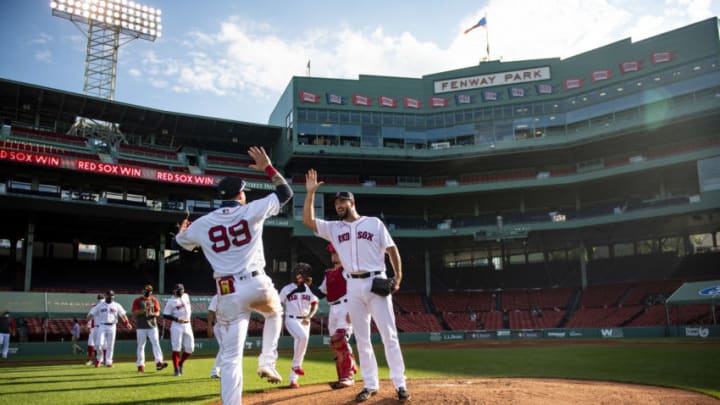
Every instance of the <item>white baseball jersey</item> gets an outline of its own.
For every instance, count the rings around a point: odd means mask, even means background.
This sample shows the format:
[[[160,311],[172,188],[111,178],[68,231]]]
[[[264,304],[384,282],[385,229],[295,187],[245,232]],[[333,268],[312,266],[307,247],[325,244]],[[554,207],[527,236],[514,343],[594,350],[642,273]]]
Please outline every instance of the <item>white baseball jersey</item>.
[[[188,294],[184,294],[180,297],[174,296],[174,295],[169,298],[165,306],[163,313],[165,315],[170,315],[175,317],[179,319],[184,319],[189,321],[191,316],[191,307],[190,300]]]
[[[95,325],[116,324],[121,317],[126,315],[126,312],[122,305],[114,301],[108,304],[107,302],[101,301],[90,309],[89,314],[92,315],[95,321]]]
[[[200,246],[214,271],[216,277],[230,275],[244,272],[263,271],[265,267],[265,261],[262,240],[263,224],[265,219],[278,214],[280,209],[279,200],[274,192],[261,199],[252,201],[245,205],[239,204],[227,207],[222,207],[197,219],[185,230],[176,235],[176,242],[188,251]]]
[[[211,300],[208,306],[208,311],[217,312],[217,294],[215,294],[211,299]]]
[[[316,235],[332,243],[338,254],[344,269],[348,273],[354,273],[372,271],[385,271],[385,261],[386,249],[396,245],[382,221],[375,217],[367,217],[363,216],[353,222],[339,221],[327,221],[320,219],[315,220],[317,231]]]
[[[305,316],[309,314],[312,303],[317,304],[319,300],[312,292],[309,287],[306,287],[304,292],[297,292],[290,294],[298,287],[295,283],[291,283],[282,288],[279,294],[282,303],[285,304],[286,310],[286,314],[289,315],[299,317]]]

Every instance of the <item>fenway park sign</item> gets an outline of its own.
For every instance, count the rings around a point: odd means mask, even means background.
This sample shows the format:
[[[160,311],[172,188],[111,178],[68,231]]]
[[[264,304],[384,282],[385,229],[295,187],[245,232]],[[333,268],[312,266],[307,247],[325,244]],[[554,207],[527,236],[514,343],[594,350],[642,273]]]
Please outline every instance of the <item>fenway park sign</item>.
[[[489,87],[547,80],[551,79],[550,67],[540,67],[481,75],[464,77],[434,81],[434,93],[445,93],[449,92]]]

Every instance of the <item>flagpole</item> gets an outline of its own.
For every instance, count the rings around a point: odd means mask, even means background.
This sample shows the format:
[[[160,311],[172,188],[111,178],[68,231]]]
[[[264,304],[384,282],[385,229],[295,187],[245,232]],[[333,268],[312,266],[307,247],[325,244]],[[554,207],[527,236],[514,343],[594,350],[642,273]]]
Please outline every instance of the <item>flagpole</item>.
[[[489,61],[490,59],[490,53],[489,34],[489,27],[487,23],[486,23],[485,27],[486,35],[486,61]],[[484,18],[488,17],[487,16],[487,14],[485,14]]]

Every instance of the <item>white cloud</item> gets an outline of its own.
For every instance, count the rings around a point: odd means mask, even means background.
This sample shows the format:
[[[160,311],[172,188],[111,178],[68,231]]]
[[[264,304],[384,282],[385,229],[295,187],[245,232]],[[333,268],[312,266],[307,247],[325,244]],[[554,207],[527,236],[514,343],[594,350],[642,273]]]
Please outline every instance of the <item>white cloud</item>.
[[[29,46],[30,45],[45,45],[52,41],[54,39],[53,36],[43,32],[38,32],[35,36],[28,41]]]
[[[177,93],[199,92],[235,99],[252,97],[275,100],[285,88],[292,76],[305,76],[308,58],[312,61],[312,75],[318,77],[344,78],[355,79],[361,74],[412,77],[475,65],[485,53],[487,33],[490,40],[491,59],[518,60],[560,57],[565,58],[629,37],[635,41],[712,16],[712,0],[667,0],[662,7],[653,1],[629,2],[618,0],[547,0],[542,2],[522,0],[489,0],[485,6],[469,13],[467,18],[456,23],[457,36],[446,45],[420,40],[411,32],[388,34],[382,27],[358,28],[350,26],[316,27],[292,38],[280,38],[272,26],[231,16],[221,23],[215,32],[193,31],[177,42],[181,47],[176,55],[161,55],[154,51],[146,52],[140,65],[141,74],[131,71],[131,75],[156,87],[168,88]],[[487,13],[488,29],[479,28],[466,35],[461,32],[477,22],[477,17]]]
[[[50,63],[52,58],[52,54],[51,50],[47,49],[43,50],[35,51],[34,55],[34,59],[41,62]]]
[[[133,77],[141,77],[143,73],[138,69],[136,68],[133,68],[129,69],[129,74]]]

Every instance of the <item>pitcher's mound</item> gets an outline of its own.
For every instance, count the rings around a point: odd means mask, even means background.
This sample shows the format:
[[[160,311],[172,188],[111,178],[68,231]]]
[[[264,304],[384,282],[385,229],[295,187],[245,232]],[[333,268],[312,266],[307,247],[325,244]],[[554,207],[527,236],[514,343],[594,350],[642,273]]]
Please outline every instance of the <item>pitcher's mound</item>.
[[[656,404],[661,405],[680,404],[720,404],[720,400],[698,393],[674,389],[640,385],[592,381],[518,378],[476,379],[448,378],[450,379],[409,379],[407,388],[411,395],[410,404],[511,404],[552,405],[589,403],[596,404]],[[302,386],[296,389],[284,388],[243,395],[243,404],[290,404],[295,405],[299,403],[321,405],[354,404],[355,395],[362,390],[362,381],[351,387],[339,390],[333,390],[327,385]],[[397,397],[390,381],[381,381],[381,388],[377,394],[363,404],[398,404]]]

